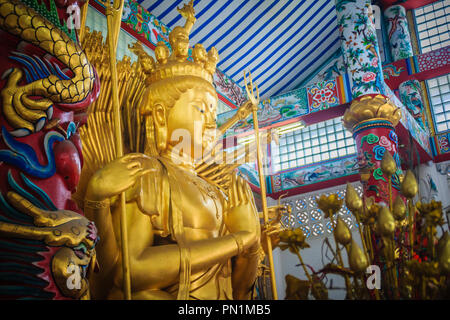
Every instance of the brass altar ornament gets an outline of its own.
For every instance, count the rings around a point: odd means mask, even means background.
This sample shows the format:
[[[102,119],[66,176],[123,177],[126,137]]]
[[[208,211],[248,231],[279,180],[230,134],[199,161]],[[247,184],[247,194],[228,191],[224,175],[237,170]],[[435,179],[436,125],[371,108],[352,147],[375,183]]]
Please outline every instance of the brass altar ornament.
[[[359,195],[357,193],[354,187],[349,183],[347,183],[345,199],[345,203],[347,207],[353,214],[356,212],[361,210],[363,206],[363,202]]]
[[[444,224],[444,221],[442,215],[442,202],[433,200],[429,203],[424,203],[419,201],[416,203],[416,207],[419,212],[421,216],[421,217],[425,219],[425,223],[427,227],[431,227],[435,229],[436,226]],[[432,233],[435,234],[435,232]]]
[[[391,212],[387,206],[382,206],[379,213],[377,220],[377,231],[383,236],[388,237],[392,236],[395,230],[395,221],[393,216]]]
[[[287,248],[291,245],[297,246],[301,249],[308,248],[310,247],[308,243],[305,242],[306,238],[303,232],[300,228],[297,228],[293,230],[288,229],[284,230],[279,233],[280,241],[286,243],[288,246],[281,244],[280,243],[280,248],[283,250]]]
[[[337,242],[345,246],[351,242],[352,240],[352,235],[350,230],[345,222],[339,217],[338,217],[336,221],[336,226],[333,232],[334,232],[335,237]]]
[[[355,240],[352,240],[350,245],[350,249],[348,253],[348,257],[350,268],[353,272],[360,273],[365,272],[369,264],[367,260],[366,256],[359,246],[358,245]]]
[[[380,165],[380,167],[382,171],[387,177],[391,177],[395,172],[397,170],[397,166],[394,159],[389,151],[386,151],[383,156]]]
[[[417,181],[412,171],[408,170],[406,173],[402,183],[401,184],[401,191],[403,195],[409,199],[411,199],[417,194],[418,190],[418,186]]]
[[[324,218],[329,218],[333,215],[337,213],[341,208],[343,203],[343,200],[339,198],[337,194],[331,194],[327,196],[326,195],[322,195],[317,199],[316,200],[318,207],[324,214]]]
[[[367,198],[364,206],[365,208],[362,212],[361,218],[361,222],[364,224],[370,225],[374,225],[375,223],[380,210],[380,205],[374,202],[373,197],[369,197],[371,198]]]
[[[397,195],[393,205],[393,210],[392,212],[395,219],[395,220],[400,221],[404,220],[406,216],[406,207],[404,202],[400,195]]]

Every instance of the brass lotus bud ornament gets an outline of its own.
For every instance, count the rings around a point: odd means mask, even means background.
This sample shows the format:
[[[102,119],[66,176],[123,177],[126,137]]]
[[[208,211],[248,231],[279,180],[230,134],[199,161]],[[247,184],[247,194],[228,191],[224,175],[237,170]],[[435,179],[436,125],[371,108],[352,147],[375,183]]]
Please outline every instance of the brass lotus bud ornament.
[[[384,206],[382,206],[380,211],[377,222],[377,229],[379,233],[383,236],[388,237],[392,236],[395,230],[395,221],[393,216],[388,207]]]
[[[360,198],[355,189],[350,183],[347,183],[345,201],[345,203],[348,209],[353,213],[355,213],[362,209],[363,205],[362,199]]]
[[[350,250],[348,254],[350,256],[348,257],[349,261],[350,269],[355,272],[358,273],[365,272],[369,264],[366,257],[364,253],[354,240],[351,241]]]
[[[345,246],[349,244],[352,240],[352,235],[350,230],[345,222],[339,217],[337,219],[336,227],[334,230],[335,237],[337,242]]]
[[[395,161],[389,151],[386,151],[383,156],[380,165],[380,167],[382,171],[385,175],[389,177],[392,176],[395,172],[397,168]]]
[[[319,199],[316,199],[317,204],[319,209],[323,211],[325,218],[330,218],[330,216],[335,214],[335,213],[339,211],[342,206],[343,202],[343,200],[338,198],[337,194],[330,194],[329,196],[323,195],[321,195]]]
[[[400,195],[397,195],[393,205],[393,215],[395,219],[395,220],[400,221],[404,220],[406,216],[406,207],[403,200]]]
[[[408,170],[405,175],[405,176],[401,185],[401,191],[403,195],[409,199],[411,199],[417,194],[418,190],[418,186],[417,181],[412,171]]]

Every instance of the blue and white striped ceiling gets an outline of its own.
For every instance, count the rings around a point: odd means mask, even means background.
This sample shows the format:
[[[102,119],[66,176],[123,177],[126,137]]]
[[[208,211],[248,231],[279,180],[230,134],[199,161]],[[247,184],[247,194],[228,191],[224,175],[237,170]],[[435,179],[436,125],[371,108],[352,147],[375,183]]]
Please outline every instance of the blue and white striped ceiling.
[[[244,86],[243,70],[251,70],[254,81],[258,83],[262,100],[263,99],[295,89],[299,84],[337,51],[340,46],[334,0],[194,0],[194,4],[197,20],[191,33],[190,44],[202,43],[208,51],[214,45],[219,52],[220,60],[217,67],[234,80],[239,86]],[[189,0],[137,0],[140,4],[170,28],[185,24],[177,10],[181,6]]]

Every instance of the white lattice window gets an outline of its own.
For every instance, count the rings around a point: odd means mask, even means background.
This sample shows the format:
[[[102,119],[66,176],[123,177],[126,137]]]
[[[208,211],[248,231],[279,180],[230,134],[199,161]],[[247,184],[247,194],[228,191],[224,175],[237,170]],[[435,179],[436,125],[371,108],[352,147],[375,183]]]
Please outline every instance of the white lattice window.
[[[310,193],[299,195],[293,197],[282,199],[282,204],[288,204],[292,207],[292,212],[290,216],[284,215],[281,220],[282,226],[286,228],[301,228],[307,238],[314,237],[320,237],[332,235],[333,227],[330,220],[324,218],[324,214],[317,206],[316,199],[323,194],[328,195],[332,193],[337,193],[340,199],[345,199],[346,184],[341,186],[326,189]],[[338,215],[349,227],[352,232],[358,226],[354,217],[346,206],[345,207],[345,200],[343,206],[338,213]],[[353,185],[360,196],[362,195],[362,187],[360,183],[354,183]],[[337,222],[335,218],[333,222]]]
[[[448,74],[443,76],[427,80],[426,79],[426,84],[428,89],[431,106],[431,109],[434,121],[435,127],[436,132],[442,132],[450,130],[450,75]]]
[[[282,135],[279,139],[279,145],[274,145],[272,149],[272,168],[274,173],[288,169],[295,168],[336,158],[342,157],[356,153],[356,149],[355,142],[350,132],[343,127],[341,117],[332,119],[308,126],[304,128]]]
[[[414,10],[419,44],[422,53],[424,53],[450,45],[450,0],[441,0]]]

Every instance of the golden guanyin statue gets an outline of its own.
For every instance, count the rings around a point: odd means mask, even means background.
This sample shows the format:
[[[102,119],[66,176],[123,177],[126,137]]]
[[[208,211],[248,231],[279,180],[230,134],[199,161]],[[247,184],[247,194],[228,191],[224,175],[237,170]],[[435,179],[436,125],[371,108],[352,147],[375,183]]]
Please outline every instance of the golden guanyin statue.
[[[112,141],[110,109],[101,95],[92,110],[86,127],[81,128],[85,163],[76,198],[83,203],[85,215],[96,223],[100,240],[96,248],[99,270],[90,280],[92,299],[124,299],[119,215],[120,205],[119,194],[126,192],[126,211],[132,299],[251,299],[261,255],[260,224],[252,193],[247,183],[232,170],[225,164],[205,164],[204,159],[195,159],[196,149],[207,155],[215,143],[217,95],[212,82],[218,57],[217,51],[213,48],[208,52],[198,43],[192,50],[192,59],[188,61],[189,33],[195,21],[192,2],[179,10],[186,20],[185,27],[175,27],[169,37],[172,52],[161,42],[155,47],[156,62],[137,45],[130,49],[139,56],[140,65],[132,65],[133,73],[119,63],[120,85],[127,89],[121,91],[122,122],[124,127],[124,156],[114,160],[114,145]],[[180,148],[179,132],[185,132],[183,144],[186,148]],[[208,173],[199,174],[199,167],[208,168]],[[250,105],[258,104],[252,95]],[[90,42],[88,34],[85,41]]]

